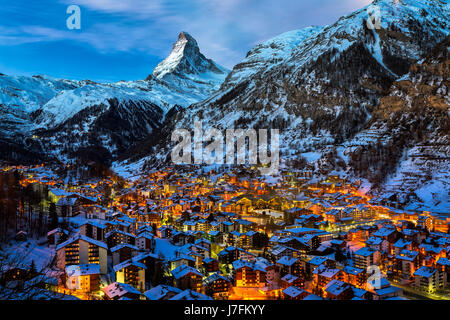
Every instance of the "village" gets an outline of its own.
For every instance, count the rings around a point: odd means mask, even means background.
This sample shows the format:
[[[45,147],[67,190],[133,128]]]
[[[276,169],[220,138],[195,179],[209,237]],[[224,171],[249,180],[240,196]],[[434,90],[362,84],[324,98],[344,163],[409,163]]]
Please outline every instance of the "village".
[[[379,197],[363,192],[358,181],[350,181],[338,175],[316,176],[312,170],[283,170],[275,177],[261,176],[257,168],[242,166],[229,170],[196,166],[169,167],[132,179],[124,179],[110,173],[85,183],[61,177],[52,170],[42,166],[3,166],[0,171],[6,174],[14,172],[18,180],[17,192],[33,192],[34,206],[40,208],[40,224],[43,230],[40,236],[32,237],[26,214],[34,210],[30,202],[18,201],[13,246],[2,246],[2,251],[10,255],[24,244],[34,243],[48,263],[44,264],[33,260],[31,268],[29,259],[8,268],[2,267],[0,291],[20,295],[28,287],[39,296],[67,299],[102,300],[370,300],[450,299],[450,216],[428,212],[411,212],[402,210],[394,195]]]

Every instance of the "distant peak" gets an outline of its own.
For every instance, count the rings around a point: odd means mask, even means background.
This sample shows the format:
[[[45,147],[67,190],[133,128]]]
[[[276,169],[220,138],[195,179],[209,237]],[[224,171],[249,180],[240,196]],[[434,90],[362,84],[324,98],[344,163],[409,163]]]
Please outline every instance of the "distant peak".
[[[172,50],[168,57],[158,64],[154,70],[152,75],[157,78],[163,78],[164,76],[172,74],[181,77],[188,75],[198,75],[202,73],[211,72],[220,74],[224,73],[225,69],[218,66],[211,60],[206,58],[200,51],[197,41],[187,32],[183,31],[179,33],[177,41],[173,45]]]

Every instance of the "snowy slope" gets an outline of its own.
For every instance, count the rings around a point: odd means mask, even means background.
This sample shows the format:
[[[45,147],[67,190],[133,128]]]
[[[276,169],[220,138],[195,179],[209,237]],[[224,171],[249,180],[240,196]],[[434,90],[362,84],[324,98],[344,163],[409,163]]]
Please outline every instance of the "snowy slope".
[[[295,30],[284,33],[269,40],[262,44],[258,45],[249,51],[245,59],[234,67],[232,72],[229,75],[225,83],[225,87],[230,87],[235,85],[250,77],[254,76],[258,73],[265,72],[273,68],[287,59],[292,53],[295,48],[308,38],[323,30],[326,27],[315,27],[311,26],[303,29]]]
[[[12,76],[2,75],[0,78],[0,112],[2,116],[2,121],[0,124],[0,132],[4,135],[13,136],[17,133],[23,131],[28,131],[32,129],[30,114],[52,99],[57,93],[63,90],[71,90],[80,85],[77,81],[73,81],[54,79],[47,76],[35,76],[31,77],[19,76]]]

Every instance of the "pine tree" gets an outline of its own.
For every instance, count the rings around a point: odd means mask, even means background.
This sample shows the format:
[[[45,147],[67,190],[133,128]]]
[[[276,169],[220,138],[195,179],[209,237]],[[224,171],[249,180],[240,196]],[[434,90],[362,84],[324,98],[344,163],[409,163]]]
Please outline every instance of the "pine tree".
[[[34,260],[32,260],[30,265],[29,274],[30,278],[32,278],[38,274]]]
[[[51,231],[52,230],[58,227],[58,218],[57,214],[56,207],[55,203],[51,202],[49,208],[49,213],[51,220],[50,226],[49,226]]]

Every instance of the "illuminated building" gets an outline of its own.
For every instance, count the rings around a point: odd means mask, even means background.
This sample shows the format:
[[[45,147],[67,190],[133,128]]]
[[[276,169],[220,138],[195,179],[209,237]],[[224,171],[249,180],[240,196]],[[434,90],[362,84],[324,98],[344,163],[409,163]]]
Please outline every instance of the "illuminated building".
[[[107,274],[107,247],[105,243],[95,240],[80,234],[78,234],[56,247],[57,267],[63,270],[69,265],[90,264],[100,264],[100,274]]]

